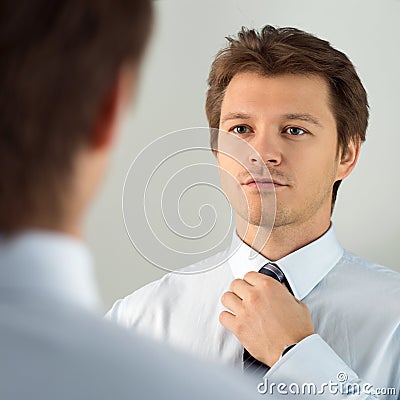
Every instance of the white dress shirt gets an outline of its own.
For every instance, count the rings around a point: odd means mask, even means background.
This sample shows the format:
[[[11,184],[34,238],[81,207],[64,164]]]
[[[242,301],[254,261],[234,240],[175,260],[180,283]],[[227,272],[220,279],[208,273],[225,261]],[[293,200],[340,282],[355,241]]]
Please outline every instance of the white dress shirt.
[[[43,231],[30,231],[10,239],[0,238],[0,399],[9,400],[69,400],[198,399],[232,399],[239,400],[260,398],[256,390],[247,383],[240,385],[237,378],[229,376],[219,367],[204,365],[142,337],[130,334],[100,317],[98,306],[99,302],[94,282],[90,255],[84,245],[71,237]]]
[[[337,240],[332,226],[321,238],[275,262],[284,273],[295,296],[309,307],[316,333],[302,340],[274,365],[265,376],[265,383],[283,384],[282,390],[270,388],[266,392],[285,395],[296,392],[296,388],[311,381],[318,390],[325,390],[321,398],[366,399],[398,399],[400,395],[400,274],[391,270],[367,261],[343,249]],[[219,323],[218,317],[223,308],[220,300],[234,278],[242,278],[249,271],[257,271],[269,260],[253,250],[234,235],[231,248],[197,264],[186,267],[183,271],[198,271],[200,267],[216,265],[232,254],[220,267],[204,273],[189,275],[170,273],[159,280],[151,283],[123,299],[116,302],[107,316],[123,325],[208,359],[221,361],[241,367],[243,347],[233,334]],[[352,388],[342,384],[358,384],[352,391],[359,393],[351,395]],[[330,390],[323,387],[333,382]],[[258,388],[265,391],[267,385]]]

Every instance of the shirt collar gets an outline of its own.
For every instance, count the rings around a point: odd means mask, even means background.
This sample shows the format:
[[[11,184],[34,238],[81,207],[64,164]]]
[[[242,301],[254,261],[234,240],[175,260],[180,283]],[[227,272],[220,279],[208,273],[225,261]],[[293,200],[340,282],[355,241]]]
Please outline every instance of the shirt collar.
[[[91,256],[84,243],[70,236],[43,230],[32,230],[23,232],[11,238],[0,237],[0,289],[18,290],[26,296],[33,295],[48,296],[72,303],[92,311],[100,310],[100,302],[95,283]]]
[[[318,239],[273,263],[278,265],[285,275],[295,297],[300,300],[306,297],[311,291],[327,274],[336,264],[343,255],[344,250],[337,239],[332,224],[328,231]],[[235,231],[229,252],[230,256],[229,263],[234,277],[242,279],[245,274],[250,271],[257,271],[270,260],[254,250],[240,239]]]

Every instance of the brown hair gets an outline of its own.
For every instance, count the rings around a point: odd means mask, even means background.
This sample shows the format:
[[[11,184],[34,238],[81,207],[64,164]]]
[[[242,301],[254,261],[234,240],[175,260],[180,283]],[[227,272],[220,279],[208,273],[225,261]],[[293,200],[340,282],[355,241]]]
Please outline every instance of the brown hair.
[[[218,131],[220,120],[221,105],[228,85],[235,74],[246,71],[251,71],[268,76],[273,76],[287,74],[311,74],[320,76],[326,80],[330,89],[330,98],[332,110],[336,120],[338,135],[338,148],[345,152],[350,141],[364,141],[369,117],[367,94],[349,58],[343,53],[333,48],[329,42],[318,38],[310,34],[294,28],[276,28],[267,24],[260,32],[250,29],[242,28],[236,39],[232,37],[226,38],[229,42],[228,46],[218,52],[212,65],[208,80],[208,89],[206,103],[206,112],[210,128],[216,128],[211,130],[210,142],[213,152],[217,150]],[[333,187],[332,204],[333,208],[341,181],[336,181]]]
[[[111,88],[121,67],[127,63],[137,64],[143,52],[151,28],[152,16],[151,0],[30,0],[24,1],[4,0],[0,6],[0,46],[1,50],[0,79],[0,232],[14,228],[39,209],[57,212],[59,197],[63,195],[77,150],[88,142],[90,133],[106,94]]]

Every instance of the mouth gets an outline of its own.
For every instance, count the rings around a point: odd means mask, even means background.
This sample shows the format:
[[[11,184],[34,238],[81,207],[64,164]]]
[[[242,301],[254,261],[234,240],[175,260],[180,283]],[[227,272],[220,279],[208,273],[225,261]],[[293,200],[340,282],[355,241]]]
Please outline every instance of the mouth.
[[[274,179],[262,178],[249,178],[249,179],[245,181],[242,185],[247,187],[250,188],[256,188],[260,190],[265,189],[272,189],[272,188],[276,189],[287,186],[287,185],[282,182],[278,181]]]

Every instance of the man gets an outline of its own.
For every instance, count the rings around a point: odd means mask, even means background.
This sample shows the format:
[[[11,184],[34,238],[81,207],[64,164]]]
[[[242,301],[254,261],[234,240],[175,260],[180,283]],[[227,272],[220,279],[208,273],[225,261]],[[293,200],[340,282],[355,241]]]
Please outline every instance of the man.
[[[336,238],[330,219],[340,182],[353,171],[367,129],[368,107],[366,92],[352,64],[345,54],[331,47],[328,42],[297,29],[266,26],[259,32],[243,28],[215,58],[209,75],[206,108],[211,134],[211,145],[218,159],[222,186],[236,214],[236,229],[231,248],[207,260],[206,265],[218,264],[229,257],[220,267],[202,274],[189,275],[169,274],[116,303],[108,316],[122,324],[210,359],[217,359],[245,368],[257,365],[261,392],[268,393],[274,390],[268,384],[283,385],[282,394],[295,392],[293,386],[312,383],[322,398],[362,398],[398,398],[400,387],[400,274],[369,262],[343,249]],[[227,137],[235,138],[255,150],[227,151]],[[271,230],[270,206],[276,198],[275,219]],[[188,266],[185,271],[198,270],[197,266]]]
[[[19,2],[4,0],[0,7],[0,44],[2,57],[0,64],[0,239],[0,399],[31,399],[40,400],[61,399],[186,399],[223,398],[240,400],[253,397],[251,389],[212,366],[199,364],[193,360],[136,336],[132,337],[106,321],[100,315],[90,256],[80,236],[85,212],[106,170],[120,115],[127,107],[137,80],[139,64],[151,26],[151,2],[147,0],[32,0]]]

